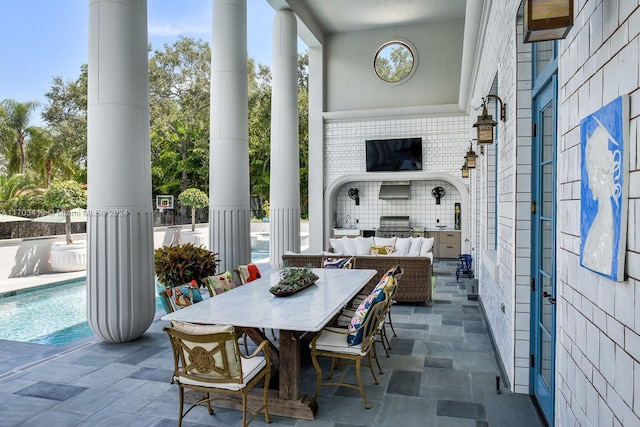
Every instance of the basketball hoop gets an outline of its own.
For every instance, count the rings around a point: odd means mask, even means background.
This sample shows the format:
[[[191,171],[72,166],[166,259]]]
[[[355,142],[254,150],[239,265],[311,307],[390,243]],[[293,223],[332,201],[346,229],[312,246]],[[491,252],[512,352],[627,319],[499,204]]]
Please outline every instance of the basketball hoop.
[[[174,205],[174,202],[173,195],[157,195],[156,198],[156,207],[159,211],[161,214],[166,209],[173,209]]]

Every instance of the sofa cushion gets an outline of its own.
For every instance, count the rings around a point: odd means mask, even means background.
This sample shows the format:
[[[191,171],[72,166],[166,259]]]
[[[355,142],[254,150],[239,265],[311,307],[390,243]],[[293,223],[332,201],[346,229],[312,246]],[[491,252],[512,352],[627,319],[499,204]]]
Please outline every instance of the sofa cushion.
[[[410,244],[410,246],[408,255],[411,256],[420,256],[420,252],[421,246],[423,242],[423,238],[421,237],[411,237]]]
[[[372,245],[370,248],[370,255],[386,255],[395,254],[396,249],[394,245],[382,246]]]
[[[342,254],[345,253],[344,244],[344,242],[342,238],[330,238],[330,245],[332,248],[334,253],[338,254]]]
[[[407,256],[409,253],[411,239],[410,237],[404,238],[400,238],[399,236],[396,240],[396,255],[401,256]]]
[[[374,243],[374,238],[372,237],[356,237],[356,241],[357,251],[356,255],[369,255],[371,250],[371,247]]]
[[[356,238],[350,238],[346,236],[342,238],[344,247],[344,254],[353,256],[357,255],[357,243]]]
[[[396,241],[396,237],[388,237],[390,238],[384,237],[376,237],[378,236],[374,237],[374,242],[373,244],[377,246],[384,246],[395,245]]]
[[[422,244],[420,250],[420,256],[429,256],[428,254],[431,252],[433,247],[435,238],[431,237],[432,238],[423,238]]]

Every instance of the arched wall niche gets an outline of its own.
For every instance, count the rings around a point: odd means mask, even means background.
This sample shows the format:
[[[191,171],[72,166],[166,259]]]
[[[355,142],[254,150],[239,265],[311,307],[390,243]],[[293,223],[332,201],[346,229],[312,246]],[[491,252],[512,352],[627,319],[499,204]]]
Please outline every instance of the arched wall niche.
[[[461,201],[461,251],[468,254],[470,249],[469,232],[469,218],[470,208],[469,193],[466,185],[464,181],[446,172],[393,172],[383,173],[366,173],[350,174],[342,176],[337,179],[330,184],[325,191],[324,204],[324,219],[323,248],[329,248],[329,241],[332,225],[333,211],[336,209],[338,193],[348,184],[355,181],[360,182],[364,181],[368,182],[375,181],[389,182],[402,181],[435,181],[439,180],[448,182],[456,188],[460,195]]]

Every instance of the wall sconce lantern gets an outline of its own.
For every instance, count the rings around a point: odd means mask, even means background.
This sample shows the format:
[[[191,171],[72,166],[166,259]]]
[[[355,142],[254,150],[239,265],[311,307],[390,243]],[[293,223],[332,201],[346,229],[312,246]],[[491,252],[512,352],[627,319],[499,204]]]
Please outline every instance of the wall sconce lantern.
[[[482,98],[483,102],[483,111],[481,116],[478,116],[477,122],[472,126],[477,128],[477,142],[479,145],[486,144],[493,144],[494,134],[493,130],[497,123],[489,113],[488,115],[487,106],[487,99],[494,98],[498,100],[500,104],[500,118],[503,122],[506,121],[506,104],[502,102],[501,98],[493,94],[489,94],[486,98]]]
[[[467,166],[467,163],[465,162],[462,167],[461,170],[461,174],[462,178],[469,178],[469,170]]]
[[[524,7],[524,42],[527,43],[550,40],[564,39],[572,27],[574,19],[573,14],[573,6],[574,0],[526,0]]]
[[[470,144],[470,147],[468,152],[466,153],[465,158],[465,163],[467,167],[467,169],[475,169],[476,167],[476,160],[478,156],[476,154],[473,150],[472,148],[472,144]]]

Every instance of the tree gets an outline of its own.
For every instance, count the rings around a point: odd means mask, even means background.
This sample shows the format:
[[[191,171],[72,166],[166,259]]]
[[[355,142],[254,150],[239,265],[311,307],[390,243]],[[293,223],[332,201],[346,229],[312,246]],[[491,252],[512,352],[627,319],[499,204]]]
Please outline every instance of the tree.
[[[211,51],[208,43],[181,36],[173,45],[165,45],[164,49],[155,51],[151,57],[149,67],[151,124],[152,174],[154,190],[166,194],[180,193],[190,187],[198,187],[208,191],[209,164],[210,80]]]
[[[308,88],[308,52],[298,55],[298,103],[299,125],[299,149],[300,153],[299,158],[300,180],[300,206],[302,218],[308,218],[308,186],[309,164],[309,142],[308,125],[309,119],[308,115],[309,107],[308,103],[309,99]]]
[[[248,89],[249,151],[250,193],[252,197],[252,204],[251,209],[255,211],[261,210],[265,202],[269,200],[270,166],[270,141],[271,119],[271,75],[269,67],[257,63],[250,57],[247,64],[248,78]],[[257,216],[264,217],[264,211]]]
[[[74,172],[76,169],[68,146],[63,138],[52,135],[48,130],[41,129],[37,129],[32,132],[31,140],[27,150],[27,155],[30,172],[30,176],[35,175],[40,183],[47,189],[50,185],[53,177],[57,176],[61,179],[70,179],[74,177]]]
[[[43,109],[42,116],[48,127],[49,133],[51,138],[49,146],[38,149],[38,168],[45,167],[49,176],[58,175],[62,179],[68,179],[72,177],[82,182],[86,182],[87,132],[87,108],[88,68],[85,63],[81,68],[80,76],[76,80],[64,82],[61,77],[54,77],[52,87],[45,95],[48,101]]]
[[[34,127],[29,126],[31,119],[31,115],[39,105],[36,101],[30,101],[22,103],[16,101],[12,99],[5,99],[2,102],[4,112],[0,129],[0,147],[2,154],[8,161],[8,166],[7,170],[9,174],[17,173],[25,174],[26,168],[26,146],[33,131]]]
[[[37,197],[40,193],[31,179],[24,175],[20,174],[15,174],[9,177],[5,175],[0,175],[0,209],[8,211],[14,211],[20,209],[25,209],[33,207],[37,208],[41,208],[44,206],[36,204],[34,207],[29,199]]]
[[[179,194],[178,199],[182,205],[187,206],[191,208],[191,231],[195,231],[196,213],[196,209],[207,207],[209,204],[209,199],[206,193],[196,188],[189,188]]]
[[[66,241],[68,245],[72,244],[70,212],[73,208],[86,206],[87,198],[85,190],[76,181],[60,181],[54,183],[44,192],[44,200],[47,206],[53,209],[61,209],[65,217],[65,223]]]

